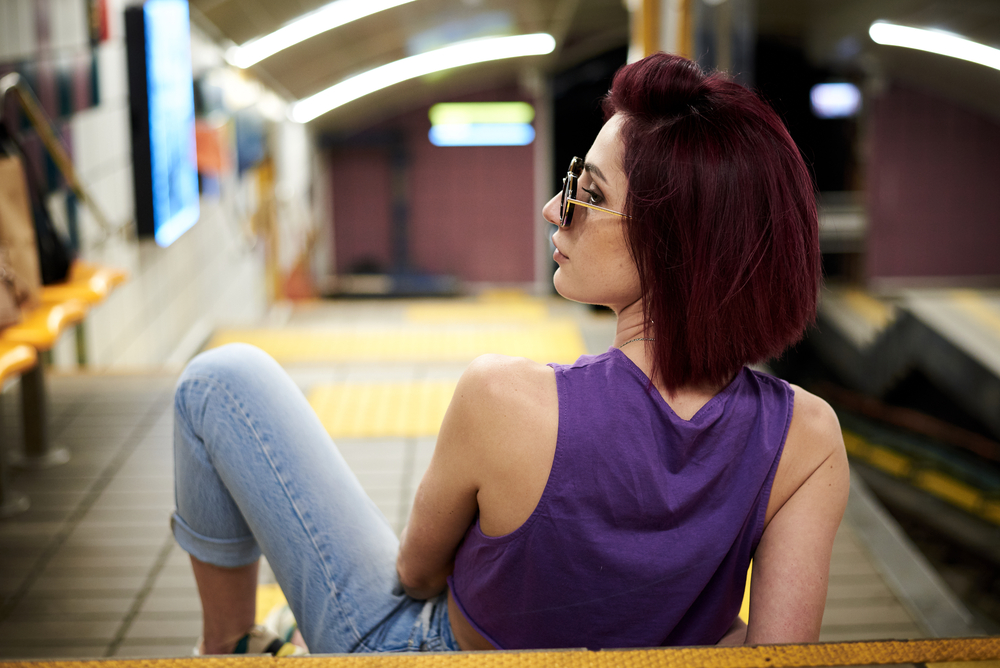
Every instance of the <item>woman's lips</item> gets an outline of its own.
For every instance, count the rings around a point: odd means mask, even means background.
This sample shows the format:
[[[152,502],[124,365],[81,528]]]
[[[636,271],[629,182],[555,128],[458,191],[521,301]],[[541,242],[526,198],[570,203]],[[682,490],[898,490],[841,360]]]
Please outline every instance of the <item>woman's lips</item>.
[[[563,254],[553,241],[553,245],[555,248],[553,255],[554,261],[558,262],[561,260],[566,260],[569,258]]]

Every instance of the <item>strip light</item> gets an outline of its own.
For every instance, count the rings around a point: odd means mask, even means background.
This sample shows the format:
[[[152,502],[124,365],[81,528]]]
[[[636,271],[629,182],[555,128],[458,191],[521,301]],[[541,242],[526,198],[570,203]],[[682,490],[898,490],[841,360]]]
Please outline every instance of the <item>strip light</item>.
[[[912,48],[976,63],[1000,70],[1000,49],[987,46],[973,41],[959,35],[942,31],[903,26],[883,21],[877,21],[870,26],[869,35],[878,44]]]
[[[327,89],[295,103],[292,107],[290,116],[294,121],[304,123],[354,100],[397,83],[436,72],[466,65],[508,58],[548,54],[554,50],[556,43],[554,38],[545,32],[523,35],[472,39],[455,43],[439,49],[395,61],[349,78]]]
[[[535,132],[532,126],[526,123],[475,123],[471,124],[442,124],[432,126],[429,132],[429,140],[433,145],[441,147],[497,146],[522,146],[530,144],[535,139]]]
[[[226,50],[226,60],[236,67],[247,68],[268,57],[314,36],[367,16],[408,3],[414,0],[337,0],[306,14],[271,33]]]
[[[530,123],[534,119],[535,111],[531,104],[521,101],[512,102],[474,102],[438,103],[431,106],[429,110],[429,119],[433,125],[487,124]]]

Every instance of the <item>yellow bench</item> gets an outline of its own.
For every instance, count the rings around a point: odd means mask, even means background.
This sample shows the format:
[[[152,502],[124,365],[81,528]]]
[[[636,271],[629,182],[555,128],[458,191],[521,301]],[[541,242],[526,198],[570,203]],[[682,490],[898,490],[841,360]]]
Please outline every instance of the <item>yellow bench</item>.
[[[78,261],[73,264],[66,283],[42,287],[40,305],[24,315],[23,321],[0,332],[0,343],[27,345],[42,353],[50,351],[66,329],[81,323],[90,308],[104,300],[112,290],[126,280],[127,274],[122,271]],[[14,466],[36,469],[59,465],[69,461],[69,452],[63,448],[51,448],[48,433],[48,421],[44,369],[42,364],[36,364],[22,375],[21,384],[24,448],[22,453],[11,453],[10,460]]]
[[[36,349],[28,345],[5,342],[0,341],[0,390],[8,378],[21,374],[35,367],[37,363],[37,354]],[[27,497],[9,488],[3,453],[0,451],[0,518],[5,518],[23,511],[27,509],[29,504]]]
[[[267,656],[234,656],[149,659],[134,660],[64,661],[10,663],[11,668],[273,668],[286,665],[301,668],[674,668],[779,668],[916,664],[936,668],[958,668],[964,663],[970,668],[995,668],[1000,654],[1000,637],[953,638],[727,647],[687,647],[595,651],[580,650],[365,654],[278,658]]]
[[[44,304],[55,304],[75,300],[80,300],[89,305],[97,304],[105,299],[112,290],[127,280],[127,275],[125,271],[97,265],[77,260],[72,266],[66,283],[47,286],[42,287],[41,299]]]

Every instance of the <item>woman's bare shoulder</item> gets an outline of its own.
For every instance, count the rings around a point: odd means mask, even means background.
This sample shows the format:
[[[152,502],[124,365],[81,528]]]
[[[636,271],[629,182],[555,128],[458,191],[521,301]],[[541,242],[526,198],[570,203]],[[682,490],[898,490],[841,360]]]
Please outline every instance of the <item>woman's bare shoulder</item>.
[[[816,457],[825,458],[833,451],[844,446],[838,417],[832,407],[823,399],[796,385],[790,385],[794,392],[794,407],[786,448],[790,441],[794,450],[808,459]]]
[[[482,530],[489,535],[502,535],[516,529],[528,518],[540,499],[552,465],[558,433],[558,400],[554,372],[551,368],[523,358],[513,358],[500,355],[486,355],[476,359],[461,377],[438,440],[438,447],[460,446],[465,460],[475,462],[474,471],[470,472],[475,481]]]
[[[554,372],[552,368],[522,357],[513,357],[497,354],[487,354],[476,358],[464,372],[456,390],[456,399],[478,405],[485,403],[496,409],[519,408],[532,412],[535,407],[543,410],[556,400]],[[492,413],[502,413],[499,409]]]
[[[816,471],[825,465],[832,465],[842,473],[842,477],[847,475],[847,462],[842,433],[837,415],[829,404],[821,398],[796,385],[791,385],[794,392],[794,408],[783,451],[773,486],[767,512],[768,520],[805,484]]]

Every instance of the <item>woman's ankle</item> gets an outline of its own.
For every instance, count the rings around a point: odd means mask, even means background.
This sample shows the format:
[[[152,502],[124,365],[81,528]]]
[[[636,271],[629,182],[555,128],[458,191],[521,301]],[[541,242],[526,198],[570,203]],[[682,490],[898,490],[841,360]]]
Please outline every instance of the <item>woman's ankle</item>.
[[[235,636],[217,636],[211,638],[207,635],[203,637],[199,646],[200,653],[203,655],[222,655],[235,653],[238,643],[246,637],[252,629],[252,627]]]

